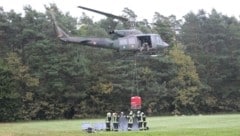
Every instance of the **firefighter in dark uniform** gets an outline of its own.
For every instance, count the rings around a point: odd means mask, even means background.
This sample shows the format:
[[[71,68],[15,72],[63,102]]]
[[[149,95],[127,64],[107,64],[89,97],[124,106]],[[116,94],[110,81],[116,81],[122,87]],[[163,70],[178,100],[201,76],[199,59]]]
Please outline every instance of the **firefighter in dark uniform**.
[[[111,113],[109,112],[107,113],[106,122],[106,131],[110,131],[111,129]]]
[[[148,130],[146,118],[146,114],[145,116],[144,112],[141,113],[143,124],[143,128],[144,130]]]
[[[112,118],[113,125],[113,129],[114,131],[118,131],[119,119],[119,117],[117,113],[115,113],[117,112],[113,113]]]
[[[137,111],[137,116],[138,126],[139,130],[143,130],[142,124],[143,126],[142,122],[143,124],[143,120],[142,115],[140,111]]]
[[[134,116],[132,111],[131,110],[128,116],[127,115],[128,123],[128,130],[131,131],[132,129],[133,124],[133,120]]]

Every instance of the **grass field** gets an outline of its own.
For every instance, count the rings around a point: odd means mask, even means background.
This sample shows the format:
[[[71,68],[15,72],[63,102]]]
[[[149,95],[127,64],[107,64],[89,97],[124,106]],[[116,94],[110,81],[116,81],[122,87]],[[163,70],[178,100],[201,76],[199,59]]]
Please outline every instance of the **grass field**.
[[[213,115],[191,116],[182,116],[160,117],[155,117],[147,118],[149,123],[150,130],[146,131],[119,132],[107,132],[103,131],[90,134],[85,132],[81,130],[81,124],[84,122],[88,122],[92,123],[97,122],[103,122],[105,119],[75,120],[46,121],[27,122],[11,123],[0,123],[0,136],[240,136],[240,114],[234,114],[232,115]]]

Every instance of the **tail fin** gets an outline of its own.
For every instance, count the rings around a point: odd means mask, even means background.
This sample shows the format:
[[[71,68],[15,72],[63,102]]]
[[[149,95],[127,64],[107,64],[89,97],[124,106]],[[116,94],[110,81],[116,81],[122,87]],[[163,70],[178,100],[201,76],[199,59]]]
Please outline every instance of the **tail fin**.
[[[52,9],[49,9],[49,12],[51,16],[55,30],[56,33],[58,38],[66,38],[70,36],[63,30],[62,29],[62,28],[58,26],[55,15],[54,14]]]

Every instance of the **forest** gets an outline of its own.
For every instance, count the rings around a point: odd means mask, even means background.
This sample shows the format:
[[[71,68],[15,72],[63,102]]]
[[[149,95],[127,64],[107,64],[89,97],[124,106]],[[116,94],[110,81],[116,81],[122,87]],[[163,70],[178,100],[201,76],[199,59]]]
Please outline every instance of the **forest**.
[[[73,119],[78,118],[105,116],[107,111],[128,112],[130,108],[130,97],[136,95],[142,96],[142,110],[149,116],[165,115],[235,113],[240,111],[240,22],[237,18],[227,16],[213,9],[210,13],[200,10],[196,13],[189,12],[179,20],[174,15],[168,16],[161,15],[161,13],[155,12],[151,23],[146,19],[137,21],[136,28],[145,33],[158,33],[170,46],[156,57],[137,57],[136,60],[131,59],[134,55],[128,55],[125,60],[120,57],[122,54],[112,50],[95,48],[73,44],[62,43],[57,39],[49,12],[42,13],[35,10],[30,6],[24,6],[24,14],[13,11],[5,12],[4,7],[0,7],[0,106],[0,122],[23,120]],[[53,8],[59,24],[72,35],[87,37],[111,37],[108,33],[108,27],[114,23],[112,19],[108,18],[95,21],[84,13],[80,14],[78,18],[72,16],[68,13],[63,13],[54,3],[45,8]],[[122,15],[129,18],[136,18],[137,16],[131,9],[123,8]],[[115,29],[124,29],[127,25],[119,21]]]

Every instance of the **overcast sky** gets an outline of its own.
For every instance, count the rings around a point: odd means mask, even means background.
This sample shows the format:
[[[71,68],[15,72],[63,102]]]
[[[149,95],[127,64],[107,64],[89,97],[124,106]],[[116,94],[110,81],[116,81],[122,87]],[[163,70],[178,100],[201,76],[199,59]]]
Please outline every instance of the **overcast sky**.
[[[181,18],[192,10],[195,14],[199,9],[203,9],[209,13],[213,8],[225,15],[234,16],[239,19],[240,12],[239,3],[237,0],[0,0],[0,4],[4,9],[4,11],[8,11],[12,9],[16,12],[19,13],[23,11],[23,7],[27,5],[31,5],[33,9],[35,9],[38,11],[45,12],[44,4],[55,3],[60,10],[64,12],[70,12],[71,15],[75,17],[79,17],[83,11],[89,16],[95,19],[103,18],[104,16],[88,12],[76,7],[79,5],[88,7],[118,15],[121,15],[124,8],[127,7],[135,12],[138,16],[138,21],[146,17],[150,22],[153,17],[155,11],[165,16],[173,15],[171,14],[176,15],[178,19],[182,19]]]

